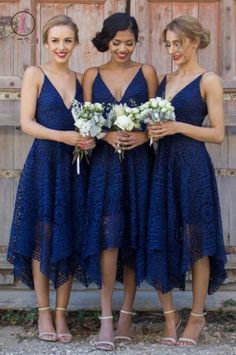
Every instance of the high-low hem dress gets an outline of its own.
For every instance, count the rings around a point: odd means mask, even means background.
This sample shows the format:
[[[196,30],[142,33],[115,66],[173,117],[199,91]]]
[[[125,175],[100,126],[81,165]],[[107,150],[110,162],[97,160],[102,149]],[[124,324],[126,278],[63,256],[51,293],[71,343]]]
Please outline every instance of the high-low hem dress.
[[[167,293],[174,288],[185,289],[185,280],[186,272],[200,259],[205,256],[209,256],[210,266],[210,279],[208,293],[211,294],[216,291],[226,278],[226,273],[225,269],[226,257],[224,246],[220,208],[214,168],[204,143],[180,134],[176,134],[159,140],[156,159],[154,164],[150,194],[147,243],[147,282],[163,293]],[[200,88],[201,74],[185,87],[172,99],[172,103],[175,108],[176,120],[182,122],[201,127],[207,112],[207,106],[201,95]],[[164,96],[166,83],[166,76],[160,85],[157,95]]]
[[[32,273],[32,259],[40,261],[40,271],[51,280],[55,288],[59,287],[71,276],[75,276],[84,283],[84,276],[80,264],[80,256],[82,248],[82,235],[84,226],[85,206],[85,196],[87,180],[87,164],[82,160],[80,176],[76,172],[76,165],[72,165],[73,151],[74,147],[59,142],[43,139],[35,139],[30,150],[23,168],[18,187],[12,224],[7,258],[10,263],[14,264],[14,275],[31,288],[35,288]],[[37,100],[36,115],[36,121],[45,127],[56,130],[69,131],[75,131],[74,122],[70,108],[66,107],[61,96],[49,79],[44,74],[44,82],[39,96]],[[78,101],[82,102],[82,87],[76,78],[76,90],[75,97]]]
[[[91,157],[87,205],[87,228],[84,240],[84,251],[83,255],[84,267],[89,276],[88,282],[95,282],[100,288],[101,284],[100,258],[103,250],[117,248],[119,249],[117,280],[123,282],[123,265],[132,268],[135,272],[137,285],[145,279],[145,241],[147,225],[147,213],[149,198],[149,188],[154,152],[152,147],[147,143],[125,152],[122,162],[112,146],[103,140],[98,140]],[[104,82],[99,71],[93,85],[93,94],[92,101],[106,104],[108,110],[110,104],[126,104],[130,106],[140,105],[148,100],[148,87],[141,68],[140,67],[120,101],[116,100]]]

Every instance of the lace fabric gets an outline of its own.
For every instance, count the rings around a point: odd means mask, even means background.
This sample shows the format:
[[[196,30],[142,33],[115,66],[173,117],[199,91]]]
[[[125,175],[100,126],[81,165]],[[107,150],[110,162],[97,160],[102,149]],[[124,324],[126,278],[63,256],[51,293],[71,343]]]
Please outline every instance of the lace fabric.
[[[147,223],[147,215],[149,199],[149,189],[152,165],[154,158],[154,153],[152,147],[147,143],[129,151],[126,151],[124,159],[120,161],[118,156],[113,147],[104,141],[98,141],[96,147],[93,151],[91,158],[87,203],[87,226],[84,239],[83,258],[83,266],[85,270],[89,275],[89,282],[94,282],[101,286],[100,258],[101,253],[104,249],[119,248],[117,279],[122,282],[123,278],[123,266],[125,265],[131,268],[135,271],[137,284],[139,284],[145,279],[145,243]],[[110,104],[125,103],[129,106],[138,105],[148,100],[148,91],[147,84],[141,69],[140,69],[128,87],[120,102],[116,101],[98,73],[93,85],[93,101],[103,103],[109,107]]]
[[[16,199],[8,251],[8,261],[14,264],[14,275],[32,288],[34,287],[32,272],[32,258],[39,261],[41,272],[51,280],[56,289],[66,281],[70,275],[76,275],[81,281],[85,282],[84,275],[80,266],[80,258],[82,246],[82,237],[84,221],[85,197],[87,181],[87,167],[85,162],[81,161],[81,174],[77,175],[76,166],[72,165],[73,147],[62,143],[40,139],[35,139],[25,162],[19,184]],[[71,112],[64,104],[57,91],[45,75],[42,89],[37,102],[36,121],[46,127],[59,130],[74,130],[74,122]],[[82,89],[77,79],[76,86],[76,99],[82,102]]]
[[[208,292],[210,294],[217,290],[226,278],[225,266],[226,258],[223,241],[223,236],[219,201],[216,180],[212,163],[204,143],[189,138],[180,134],[166,137],[159,141],[156,159],[154,165],[151,187],[151,194],[148,223],[147,250],[147,281],[156,288],[165,293],[176,287],[183,290],[185,286],[185,274],[194,264],[198,260],[205,256],[209,256],[210,264],[210,279]],[[176,120],[194,125],[201,126],[207,113],[207,106],[201,97],[200,88],[201,75],[179,92],[172,101],[175,108]],[[165,90],[166,78],[161,83],[157,96],[162,96]]]

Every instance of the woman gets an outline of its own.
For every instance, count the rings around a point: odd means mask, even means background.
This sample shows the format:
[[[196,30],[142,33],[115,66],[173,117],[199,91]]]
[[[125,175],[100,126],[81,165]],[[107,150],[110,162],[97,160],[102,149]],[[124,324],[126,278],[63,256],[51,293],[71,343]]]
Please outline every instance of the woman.
[[[68,63],[74,49],[78,42],[78,28],[71,18],[64,16],[56,16],[49,20],[43,30],[43,42],[48,51],[51,58],[49,62],[39,67],[29,67],[25,72],[22,86],[20,120],[22,131],[35,138],[24,166],[18,188],[7,259],[14,264],[14,275],[32,288],[35,288],[39,309],[38,329],[40,339],[48,341],[55,341],[66,342],[71,341],[72,337],[67,326],[65,312],[68,304],[72,282],[72,275],[79,272],[76,267],[76,256],[74,250],[79,249],[81,241],[75,237],[82,231],[84,208],[84,193],[86,181],[86,166],[81,164],[81,174],[77,176],[75,165],[72,165],[73,147],[77,145],[85,149],[94,147],[94,140],[84,138],[74,130],[74,121],[70,110],[73,98],[82,101],[81,74],[77,74],[69,69]],[[56,309],[54,322],[49,307],[49,279],[56,289]]]
[[[124,339],[129,341],[132,335],[132,308],[136,287],[145,278],[145,238],[148,202],[148,188],[153,157],[153,151],[149,146],[147,133],[139,131],[133,132],[109,131],[103,139],[97,142],[96,147],[92,154],[89,182],[87,208],[88,212],[87,221],[88,225],[85,238],[84,253],[85,266],[91,281],[96,282],[101,288],[101,326],[99,334],[97,348],[105,350],[114,350],[112,311],[112,295],[116,278],[121,281],[124,273],[124,300],[118,323],[115,340]],[[83,83],[84,97],[85,101],[99,102],[105,104],[108,111],[112,104],[126,104],[130,106],[139,105],[155,95],[157,88],[157,79],[155,70],[149,65],[134,62],[131,58],[138,39],[138,27],[135,19],[127,14],[123,13],[116,13],[107,18],[104,22],[102,30],[93,38],[93,43],[99,52],[109,51],[110,55],[109,61],[100,67],[89,68],[84,75]],[[124,150],[124,159],[120,161],[118,155],[115,151],[122,146]]]
[[[149,213],[147,248],[147,281],[158,290],[165,317],[165,335],[161,342],[162,344],[183,346],[196,345],[200,334],[206,323],[203,311],[207,294],[213,293],[223,282],[226,277],[225,268],[226,258],[224,249],[220,210],[214,169],[204,143],[222,143],[224,136],[223,101],[223,91],[219,77],[212,72],[208,72],[198,64],[196,57],[198,49],[206,48],[210,40],[210,35],[193,16],[182,16],[175,19],[167,25],[163,32],[163,39],[169,54],[174,62],[178,67],[176,71],[165,76],[160,85],[158,95],[170,99],[175,109],[176,121],[150,125],[148,129],[149,135],[154,139],[158,140],[158,150],[153,172]],[[183,290],[185,286],[185,272],[192,269],[192,284],[193,300],[191,313],[181,338],[177,339],[176,331],[180,323],[180,316],[174,309],[172,301],[172,289],[177,287]],[[203,120],[208,113],[210,127],[202,127]]]

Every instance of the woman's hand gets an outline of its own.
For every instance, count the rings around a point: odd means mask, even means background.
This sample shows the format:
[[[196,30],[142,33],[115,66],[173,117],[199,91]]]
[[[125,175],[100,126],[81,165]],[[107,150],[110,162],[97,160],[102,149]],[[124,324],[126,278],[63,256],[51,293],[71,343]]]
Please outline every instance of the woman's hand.
[[[165,121],[167,122],[157,123],[153,123],[148,125],[148,137],[153,139],[154,141],[162,138],[169,135],[173,135],[177,133],[178,133],[178,122],[174,121]]]
[[[109,144],[113,146],[113,148],[117,150],[117,149],[121,149],[121,142],[120,140],[122,136],[122,132],[120,131],[111,131],[110,133],[109,131],[103,139],[105,141]]]
[[[119,139],[119,143],[121,147],[121,149],[126,150],[130,150],[135,148],[147,142],[148,141],[148,137],[147,132],[131,131],[133,132],[120,132],[122,133],[120,138]]]
[[[60,141],[66,144],[73,146],[77,146],[81,148],[82,149],[91,149],[95,147],[95,142],[94,138],[88,137],[83,137],[82,135],[75,131],[64,131],[62,132],[61,133],[61,137]]]

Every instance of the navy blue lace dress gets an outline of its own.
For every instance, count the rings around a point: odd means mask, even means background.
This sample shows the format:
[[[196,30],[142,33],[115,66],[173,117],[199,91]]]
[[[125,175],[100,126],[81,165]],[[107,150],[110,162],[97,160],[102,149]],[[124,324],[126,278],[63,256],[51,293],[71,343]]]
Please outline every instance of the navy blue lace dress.
[[[204,143],[179,134],[165,137],[158,142],[158,149],[153,171],[149,212],[147,244],[147,281],[164,294],[176,287],[183,290],[185,286],[185,274],[195,262],[204,256],[209,256],[210,264],[210,271],[209,294],[213,293],[223,282],[226,277],[225,267],[226,257],[223,242],[223,238],[220,209],[216,181],[212,163]],[[172,99],[172,103],[175,108],[176,120],[197,126],[201,126],[207,113],[207,105],[201,96],[200,85],[202,74],[185,87]],[[162,82],[157,94],[161,97],[165,92],[166,76]]]
[[[149,147],[149,143],[146,143],[134,149],[125,152],[124,160],[120,161],[118,155],[112,146],[103,140],[98,140],[90,161],[90,172],[87,203],[87,230],[84,239],[84,267],[89,276],[88,282],[94,282],[101,287],[100,258],[101,253],[104,249],[115,248],[119,248],[117,280],[122,281],[123,265],[126,265],[134,270],[136,274],[136,280],[138,284],[145,278],[145,242],[147,223],[147,214],[150,178],[152,165],[154,159],[154,155],[153,149]],[[125,103],[129,106],[139,105],[148,100],[148,87],[141,68],[140,68],[125,92],[120,102],[115,99],[104,82],[99,72],[98,73],[93,84],[93,102],[100,102],[108,105],[112,103],[116,104]]]
[[[55,288],[59,287],[67,280],[69,275],[75,275],[82,280],[82,272],[79,265],[79,256],[81,249],[81,240],[84,217],[86,178],[87,171],[85,162],[81,161],[81,173],[77,176],[76,165],[72,165],[73,147],[66,144],[48,140],[35,139],[26,160],[19,183],[16,199],[9,246],[8,251],[8,261],[14,264],[14,275],[32,288],[34,288],[31,263],[33,257],[40,262],[40,270],[52,281]],[[58,130],[74,130],[74,121],[70,110],[65,105],[61,97],[45,74],[43,86],[37,101],[36,116],[37,122],[48,128]],[[82,89],[80,83],[76,79],[76,93],[75,97],[78,101],[82,101]]]

